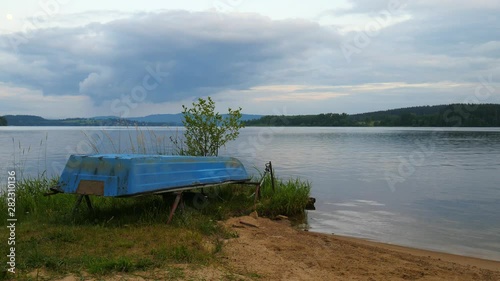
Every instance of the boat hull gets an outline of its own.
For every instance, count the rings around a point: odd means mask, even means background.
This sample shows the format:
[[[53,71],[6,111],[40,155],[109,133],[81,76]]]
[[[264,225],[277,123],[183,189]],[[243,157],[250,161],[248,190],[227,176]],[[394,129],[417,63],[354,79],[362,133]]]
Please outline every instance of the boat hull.
[[[85,195],[96,195],[116,197],[131,196],[153,193],[162,193],[228,183],[248,182],[250,179],[244,167],[238,159],[230,157],[206,157],[118,154],[99,154],[95,155],[71,155],[62,173],[58,183],[58,188],[61,192]]]

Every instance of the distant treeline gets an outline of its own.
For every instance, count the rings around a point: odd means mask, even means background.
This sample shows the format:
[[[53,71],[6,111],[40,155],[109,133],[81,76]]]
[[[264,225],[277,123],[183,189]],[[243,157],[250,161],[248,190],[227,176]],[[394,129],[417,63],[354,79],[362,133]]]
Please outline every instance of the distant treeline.
[[[58,119],[52,120],[43,118],[39,116],[25,115],[7,115],[3,117],[6,121],[6,125],[13,126],[137,126],[148,126],[173,125],[169,123],[161,123],[139,122],[125,119],[113,118],[98,119],[90,118],[76,118]]]
[[[39,116],[29,115],[5,115],[3,118],[9,126],[182,126],[183,116],[181,112],[177,114],[157,114],[140,117],[121,118],[114,116],[102,116],[86,118],[47,119]],[[242,114],[242,120],[248,120],[261,117],[261,115]],[[0,126],[2,122],[0,119]]]
[[[313,115],[278,116],[266,116],[256,119],[245,121],[245,126],[404,126],[427,127],[450,127],[454,126],[465,127],[500,127],[500,104],[451,104],[449,105],[425,106],[404,108],[350,115],[345,113],[329,113]],[[178,122],[151,122],[111,117],[87,118],[73,118],[53,120],[43,118],[39,116],[23,115],[7,115],[0,118],[0,126],[126,126],[172,126],[179,125]]]
[[[349,115],[345,113],[340,114],[336,113],[330,113],[314,115],[274,116],[267,116],[245,122],[246,126],[398,126],[429,127],[495,127],[500,126],[500,104],[451,104],[449,105],[425,106],[412,107],[358,114]]]

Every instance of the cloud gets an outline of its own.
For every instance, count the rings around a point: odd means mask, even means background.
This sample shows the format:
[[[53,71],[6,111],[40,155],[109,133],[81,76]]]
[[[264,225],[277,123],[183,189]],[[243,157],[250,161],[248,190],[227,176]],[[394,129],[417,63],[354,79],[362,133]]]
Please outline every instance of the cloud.
[[[370,83],[351,85],[302,85],[292,84],[256,86],[246,90],[231,90],[219,93],[213,97],[222,108],[235,104],[254,105],[251,113],[264,114],[312,114],[333,112],[340,113],[345,112],[350,114],[404,107],[425,105],[444,104],[456,102],[466,103],[471,102],[500,102],[500,94],[488,96],[487,88],[482,89],[481,95],[475,95],[480,83],[461,83],[450,81],[443,81],[434,83],[406,83],[402,82],[384,83]]]
[[[91,100],[85,96],[64,95],[56,96],[44,96],[40,91],[23,88],[0,83],[0,103],[1,115],[15,115],[22,114],[37,115],[49,118],[83,117],[97,115],[99,111],[94,107]]]
[[[448,102],[462,102],[467,95],[473,95],[479,77],[493,76],[493,83],[497,90],[500,69],[499,1],[461,1],[459,5],[452,1],[433,2],[427,1],[402,1],[405,5],[394,14],[387,24],[367,35],[365,25],[376,20],[381,11],[387,10],[389,1],[352,0],[349,9],[323,12],[333,20],[355,15],[354,28],[337,31],[352,23],[324,25],[305,19],[274,20],[257,14],[172,11],[126,14],[98,12],[100,20],[83,25],[72,24],[33,30],[28,33],[0,34],[0,82],[9,87],[0,89],[0,100],[12,88],[25,89],[17,94],[34,97],[33,91],[47,98],[82,98],[90,110],[107,110],[101,115],[110,115],[109,109],[117,99],[121,101],[139,93],[133,90],[143,86],[141,107],[133,107],[130,116],[156,112],[160,107],[174,108],[197,97],[209,95],[216,96],[223,106],[243,106],[247,113],[265,113],[286,105],[290,113],[305,113],[338,111],[351,113],[395,107]],[[342,44],[364,35],[364,46],[354,45],[357,50],[348,61],[342,50]],[[9,40],[14,36],[27,38],[14,52]],[[58,15],[57,23],[71,22],[71,16]],[[90,22],[91,14],[77,16],[78,21]],[[497,98],[499,90],[491,98]]]
[[[148,93],[148,100],[155,102],[172,101],[209,94],[228,88],[245,88],[264,81],[276,71],[292,79],[308,69],[308,61],[315,50],[327,49],[337,42],[335,36],[326,32],[317,24],[303,20],[274,21],[258,15],[223,15],[212,13],[194,13],[177,11],[136,15],[132,17],[104,23],[94,23],[79,27],[65,28],[49,28],[34,31],[27,43],[19,45],[15,56],[7,44],[2,45],[0,56],[10,58],[9,68],[5,63],[1,69],[9,69],[0,75],[0,80],[33,89],[40,89],[44,95],[87,95],[98,104],[128,94],[149,75],[148,68],[157,69],[164,75],[156,88]]]
[[[403,9],[422,11],[426,12],[433,11],[439,11],[453,12],[461,10],[471,11],[469,10],[482,10],[497,9],[500,7],[500,3],[495,0],[481,0],[477,1],[463,0],[443,0],[439,1],[425,0],[414,1],[408,0],[348,0],[349,8],[340,9],[336,11],[339,14],[357,13],[358,14],[364,13],[368,14],[372,14],[377,11],[399,7]]]
[[[472,83],[459,83],[447,81],[434,83],[404,83],[400,82],[390,83],[372,83],[352,85],[341,85],[337,86],[319,85],[315,86],[305,85],[269,85],[253,87],[245,91],[249,97],[253,97],[253,101],[258,102],[263,102],[272,101],[279,102],[294,101],[305,102],[330,100],[349,96],[364,95],[368,100],[369,96],[391,95],[401,92],[411,90],[415,92],[419,92],[426,91],[435,93],[440,92],[448,92],[448,94],[456,89],[471,89],[476,85]]]

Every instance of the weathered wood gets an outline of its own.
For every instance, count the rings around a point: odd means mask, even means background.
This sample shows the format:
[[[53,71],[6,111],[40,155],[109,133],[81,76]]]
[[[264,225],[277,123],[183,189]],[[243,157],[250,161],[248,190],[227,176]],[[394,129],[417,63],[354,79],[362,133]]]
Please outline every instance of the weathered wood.
[[[168,219],[167,224],[169,224],[173,218],[174,213],[177,208],[179,203],[181,200],[182,196],[182,192],[178,192],[173,205]]]
[[[255,219],[258,219],[259,217],[259,216],[256,210],[254,211],[253,212],[249,214],[249,216]]]
[[[103,196],[104,194],[104,183],[103,181],[95,180],[81,180],[76,190],[77,195],[78,194],[89,195],[98,195]]]
[[[238,222],[240,222],[240,224],[247,226],[258,228],[259,228],[259,227],[256,221],[254,222],[252,222],[247,219],[247,220],[242,219]]]
[[[88,208],[91,212],[95,212],[94,211],[89,195],[84,195],[85,200]]]
[[[72,212],[73,214],[73,216],[76,212],[78,208],[81,203],[82,199],[83,199],[84,195],[79,195],[76,202]]]
[[[86,204],[88,208],[91,212],[95,212],[94,211],[91,201],[89,197],[89,195],[85,195],[81,194],[83,195],[79,195],[76,202],[72,212],[74,216],[80,205],[81,204],[83,199],[85,199],[86,203]]]
[[[274,177],[272,165],[271,161],[269,161],[269,171],[271,179],[271,183],[273,192],[275,191],[275,186]]]
[[[261,197],[261,193],[260,188],[261,188],[260,184],[257,184],[256,187],[255,194],[254,203],[258,203],[256,202],[259,201]]]
[[[309,199],[306,205],[305,209],[308,210],[316,210],[315,205],[314,205],[316,201],[317,200],[313,197],[309,197]]]
[[[277,215],[276,218],[278,220],[286,220],[289,218],[287,216],[281,215]]]

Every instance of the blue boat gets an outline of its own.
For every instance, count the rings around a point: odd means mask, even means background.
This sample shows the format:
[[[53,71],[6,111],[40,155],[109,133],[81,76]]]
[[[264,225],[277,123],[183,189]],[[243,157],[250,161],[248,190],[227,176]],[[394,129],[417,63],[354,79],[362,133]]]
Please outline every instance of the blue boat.
[[[220,184],[249,182],[250,178],[241,162],[237,158],[227,157],[203,157],[181,156],[144,155],[132,154],[99,154],[95,155],[71,155],[63,171],[56,188],[58,192],[86,195],[95,195],[117,197],[135,196],[145,194],[155,194],[178,191]]]

